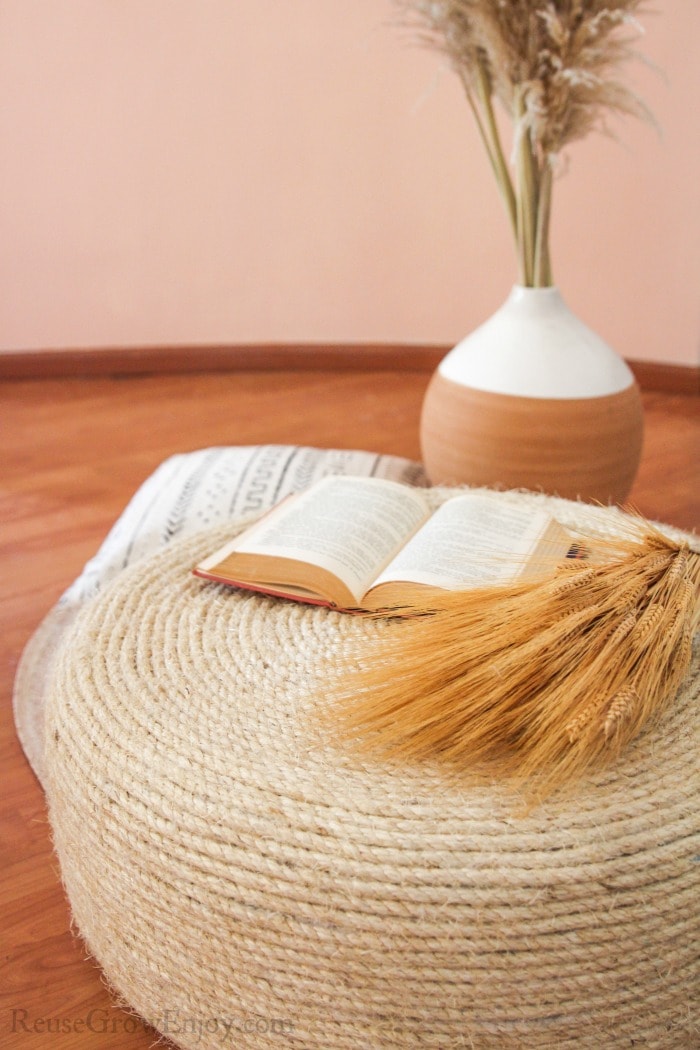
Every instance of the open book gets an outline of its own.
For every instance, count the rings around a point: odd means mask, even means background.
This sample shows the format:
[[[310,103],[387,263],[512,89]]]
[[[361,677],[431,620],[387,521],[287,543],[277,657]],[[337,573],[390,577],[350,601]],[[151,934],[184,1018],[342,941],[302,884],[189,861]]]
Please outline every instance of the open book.
[[[504,583],[552,572],[559,562],[578,553],[573,537],[546,512],[529,506],[517,506],[494,493],[460,492],[433,511],[423,490],[392,481],[370,478],[330,477],[281,502],[257,522],[195,567],[193,572],[204,579],[305,602],[345,609],[375,610],[408,605],[424,599],[427,590],[455,590]]]
[[[446,500],[436,511],[430,508],[425,492],[397,482],[365,477],[326,477],[301,493],[286,498],[256,523],[196,566],[193,572],[202,578],[282,597],[349,610],[356,609],[375,610],[406,605],[428,589],[451,590],[505,583],[550,572],[566,557],[579,556],[574,538],[546,512],[500,499],[498,494],[460,493]]]

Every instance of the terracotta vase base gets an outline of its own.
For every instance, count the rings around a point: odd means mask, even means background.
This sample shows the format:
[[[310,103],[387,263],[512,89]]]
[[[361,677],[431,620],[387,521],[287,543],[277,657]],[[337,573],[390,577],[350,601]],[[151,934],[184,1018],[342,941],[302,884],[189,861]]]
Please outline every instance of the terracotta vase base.
[[[640,461],[643,435],[643,418],[640,394],[636,383],[610,395],[581,398],[541,398],[489,392],[453,382],[438,371],[433,376],[424,400],[421,424],[422,457],[431,483],[532,489],[568,498],[607,503],[622,503],[629,495]]]

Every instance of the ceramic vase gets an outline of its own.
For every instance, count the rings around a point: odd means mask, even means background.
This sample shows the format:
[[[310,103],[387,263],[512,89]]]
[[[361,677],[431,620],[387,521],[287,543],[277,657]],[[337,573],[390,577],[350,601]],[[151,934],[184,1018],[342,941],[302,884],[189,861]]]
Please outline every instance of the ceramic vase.
[[[432,484],[462,484],[538,490],[568,498],[611,503],[624,501],[630,492],[639,464],[644,430],[640,393],[633,374],[621,357],[573,314],[556,287],[536,288],[516,286],[504,304],[491,318],[448,353],[433,376],[425,396],[421,420],[421,443],[424,463]]]

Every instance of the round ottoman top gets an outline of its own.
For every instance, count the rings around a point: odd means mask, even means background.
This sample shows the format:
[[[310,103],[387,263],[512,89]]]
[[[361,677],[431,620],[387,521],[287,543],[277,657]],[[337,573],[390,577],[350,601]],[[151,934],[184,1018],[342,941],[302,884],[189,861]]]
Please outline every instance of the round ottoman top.
[[[434,766],[391,766],[350,755],[319,729],[324,678],[348,636],[383,630],[382,623],[204,583],[191,575],[191,566],[233,534],[230,527],[199,534],[126,571],[81,614],[57,663],[47,711],[47,791],[56,849],[77,926],[114,988],[140,1014],[181,1047],[416,1048],[592,1048],[697,1046],[700,981],[700,800],[697,657],[676,702],[659,724],[638,739],[614,768],[589,778],[567,797],[554,797],[523,817],[504,785],[461,786]]]

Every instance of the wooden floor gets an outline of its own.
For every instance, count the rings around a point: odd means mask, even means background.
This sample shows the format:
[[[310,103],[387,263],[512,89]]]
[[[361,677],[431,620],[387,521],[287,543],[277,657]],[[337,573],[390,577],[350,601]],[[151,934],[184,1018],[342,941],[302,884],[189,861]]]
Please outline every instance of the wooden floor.
[[[152,1046],[154,1034],[117,1006],[80,940],[71,934],[69,912],[52,852],[43,796],[15,738],[11,712],[11,687],[19,655],[29,635],[95,550],[135,489],[167,455],[210,445],[280,443],[367,449],[419,458],[418,420],[426,373],[339,372],[247,373],[148,377],[18,381],[0,387],[0,550],[3,556],[0,613],[0,686],[2,698],[2,923],[0,1047],[55,1050],[135,1050]],[[700,532],[700,415],[698,398],[645,393],[646,441],[642,466],[631,500],[647,516]]]

